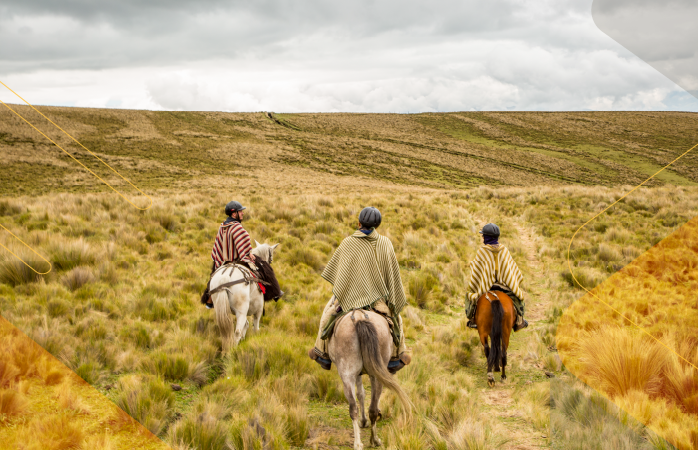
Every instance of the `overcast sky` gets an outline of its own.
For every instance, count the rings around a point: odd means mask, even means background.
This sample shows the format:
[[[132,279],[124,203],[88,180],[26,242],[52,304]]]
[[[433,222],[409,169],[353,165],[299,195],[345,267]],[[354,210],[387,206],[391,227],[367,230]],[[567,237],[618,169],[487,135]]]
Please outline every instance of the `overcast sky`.
[[[300,112],[325,111],[406,112],[476,110],[698,110],[698,100],[678,86],[698,91],[698,80],[692,72],[697,37],[689,40],[693,17],[698,17],[698,1],[686,0],[596,0],[592,17],[592,0],[430,0],[372,0],[334,1],[324,0],[184,1],[3,0],[0,6],[0,80],[35,104],[149,109]],[[636,9],[645,11],[643,27],[622,26]],[[647,63],[600,30],[594,20],[607,32],[652,63]],[[0,99],[15,103],[20,101],[0,85]],[[664,10],[676,12],[658,25],[651,20]],[[670,40],[662,27],[677,31]],[[687,27],[677,28],[676,17]]]

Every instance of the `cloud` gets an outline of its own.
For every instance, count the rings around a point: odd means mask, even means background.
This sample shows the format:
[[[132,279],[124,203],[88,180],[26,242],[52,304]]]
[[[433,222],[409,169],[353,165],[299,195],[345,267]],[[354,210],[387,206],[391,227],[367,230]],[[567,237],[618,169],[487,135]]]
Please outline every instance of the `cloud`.
[[[576,110],[593,109],[666,109],[675,105],[698,111],[698,102],[692,103],[679,95],[676,86],[602,33],[591,20],[591,0],[493,0],[380,1],[330,2],[319,0],[204,1],[138,2],[134,0],[107,3],[70,0],[61,2],[5,0],[0,8],[0,39],[11,44],[0,46],[0,77],[43,102],[162,109],[251,111],[256,110],[297,111],[420,111],[538,109]],[[82,88],[72,86],[76,79],[83,80]]]
[[[695,19],[698,15],[698,3],[693,0],[672,0],[659,2],[646,0],[637,1],[621,0],[594,0],[592,12],[595,23],[600,29],[640,58],[698,98],[698,28],[695,23]]]

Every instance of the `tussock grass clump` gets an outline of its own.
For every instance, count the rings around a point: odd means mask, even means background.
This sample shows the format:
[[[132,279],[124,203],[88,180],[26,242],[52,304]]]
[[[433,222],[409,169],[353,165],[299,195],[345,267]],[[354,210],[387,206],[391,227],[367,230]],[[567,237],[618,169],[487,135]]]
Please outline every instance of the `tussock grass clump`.
[[[173,412],[172,408],[176,399],[170,387],[161,380],[154,377],[142,377],[133,375],[119,379],[118,385],[119,393],[115,399],[115,403],[124,411],[143,425],[154,434],[159,435],[164,429]]]
[[[85,433],[83,429],[79,424],[75,422],[70,413],[65,413],[58,415],[51,415],[39,416],[32,420],[28,425],[27,434],[27,442],[31,442],[30,448],[40,448],[46,450],[63,450],[79,448],[85,438]]]
[[[431,301],[432,292],[438,281],[438,280],[426,271],[416,271],[410,275],[407,281],[407,292],[412,302],[421,308],[425,308],[430,299]]]
[[[35,272],[45,272],[49,268],[45,261],[40,260],[38,256],[30,250],[25,247],[11,246],[6,245],[23,261],[21,261],[4,249],[0,249],[0,283],[4,283],[14,287],[35,282],[40,280],[42,276]]]
[[[11,416],[24,413],[28,407],[28,403],[24,395],[12,389],[0,389],[0,416],[4,415]]]
[[[93,265],[97,257],[96,253],[92,246],[81,237],[77,240],[67,240],[63,238],[53,238],[49,243],[47,248],[50,260],[55,270],[69,270],[75,267]]]
[[[84,266],[79,266],[74,268],[61,277],[61,281],[66,287],[72,291],[75,291],[85,285],[94,281],[96,278],[92,269]]]
[[[607,393],[612,396],[622,396],[633,390],[638,390],[657,395],[662,388],[662,382],[661,375],[669,361],[669,355],[663,347],[643,335],[624,328],[609,327],[596,330],[592,333],[586,333],[580,340],[578,350],[583,356],[580,360],[583,372]]]
[[[553,379],[550,385],[551,417],[550,425],[553,441],[559,450],[581,450],[592,448],[603,450],[641,450],[676,449],[672,445],[657,436],[632,417],[618,410],[617,406],[580,383],[569,384],[559,379]]]
[[[145,359],[141,362],[141,367],[145,372],[157,375],[167,380],[185,380],[189,375],[189,364],[186,358],[181,355],[170,355],[161,351],[157,351],[152,353]]]

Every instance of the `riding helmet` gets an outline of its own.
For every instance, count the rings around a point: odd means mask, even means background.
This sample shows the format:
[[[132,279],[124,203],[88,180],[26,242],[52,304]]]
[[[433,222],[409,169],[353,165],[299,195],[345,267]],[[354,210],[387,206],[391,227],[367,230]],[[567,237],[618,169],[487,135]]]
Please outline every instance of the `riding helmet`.
[[[234,212],[246,209],[246,207],[242,206],[240,202],[235,201],[231,201],[226,205],[225,210],[225,214],[229,216]]]
[[[361,225],[367,228],[374,228],[378,227],[381,223],[382,218],[379,210],[375,207],[369,206],[362,210],[359,216],[359,221]]]
[[[494,237],[500,236],[500,231],[499,227],[495,224],[491,223],[487,223],[482,229],[479,233],[485,235],[492,236],[496,236]]]

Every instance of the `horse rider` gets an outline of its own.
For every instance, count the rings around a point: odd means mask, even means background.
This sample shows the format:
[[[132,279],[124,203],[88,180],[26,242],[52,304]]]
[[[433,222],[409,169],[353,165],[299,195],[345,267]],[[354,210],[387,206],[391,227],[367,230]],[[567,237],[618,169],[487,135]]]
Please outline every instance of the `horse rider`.
[[[393,337],[395,351],[388,364],[388,370],[393,374],[411,362],[411,357],[405,345],[402,321],[400,312],[407,304],[400,275],[399,265],[391,241],[376,231],[382,220],[381,213],[374,207],[365,207],[359,215],[359,229],[342,241],[321,276],[333,285],[333,295],[326,306],[321,318],[318,336],[314,347],[309,352],[309,357],[317,362],[325,369],[330,370],[331,363],[327,350],[327,342],[323,337],[326,325],[331,324],[342,314],[353,313],[357,309],[372,309],[387,318]]]
[[[471,275],[465,301],[465,310],[468,321],[467,326],[471,328],[478,328],[474,319],[478,300],[482,295],[491,290],[496,290],[504,292],[512,299],[516,312],[516,319],[513,330],[517,331],[528,326],[528,322],[523,318],[525,302],[521,285],[523,277],[518,267],[507,248],[498,242],[500,230],[496,224],[487,223],[479,233],[482,234],[484,243],[478,250],[475,259],[470,263]]]
[[[269,264],[261,260],[256,260],[255,256],[251,253],[252,249],[251,240],[249,235],[242,225],[245,207],[236,201],[230,201],[225,208],[225,213],[228,217],[220,226],[212,250],[211,257],[213,261],[211,275],[222,265],[227,262],[236,262],[244,265],[251,269],[260,276],[262,280],[267,282],[269,287],[267,289],[274,300],[278,300],[285,293],[278,288],[278,282]],[[211,295],[207,295],[210,287],[207,287],[201,302],[208,308],[212,310],[213,306]],[[270,296],[265,293],[265,300]]]

